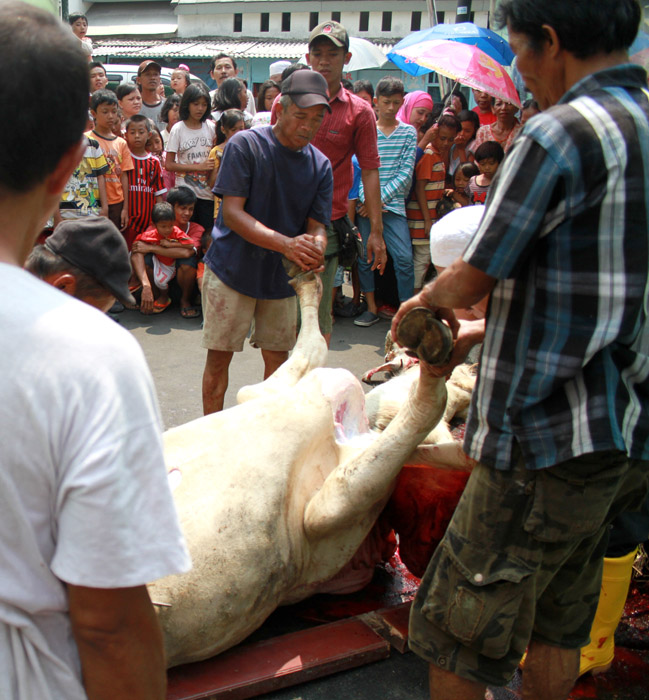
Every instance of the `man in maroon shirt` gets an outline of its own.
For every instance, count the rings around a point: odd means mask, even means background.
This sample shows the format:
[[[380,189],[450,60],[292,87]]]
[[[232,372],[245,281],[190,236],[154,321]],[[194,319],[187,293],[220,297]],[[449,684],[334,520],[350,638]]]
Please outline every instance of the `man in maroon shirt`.
[[[334,183],[332,215],[332,226],[327,229],[328,244],[325,256],[326,266],[322,276],[324,290],[319,317],[321,330],[328,343],[331,335],[331,314],[333,281],[338,262],[338,239],[335,230],[336,222],[345,218],[348,206],[348,194],[353,181],[352,155],[356,155],[360,166],[366,201],[367,214],[370,220],[371,230],[367,245],[367,261],[382,273],[385,267],[387,255],[382,233],[381,198],[378,167],[380,163],[377,144],[376,118],[371,108],[365,101],[341,86],[343,67],[350,59],[349,38],[345,27],[334,21],[320,23],[310,34],[307,61],[314,71],[319,72],[327,81],[331,113],[326,113],[323,122],[312,143],[329,158],[332,166]]]

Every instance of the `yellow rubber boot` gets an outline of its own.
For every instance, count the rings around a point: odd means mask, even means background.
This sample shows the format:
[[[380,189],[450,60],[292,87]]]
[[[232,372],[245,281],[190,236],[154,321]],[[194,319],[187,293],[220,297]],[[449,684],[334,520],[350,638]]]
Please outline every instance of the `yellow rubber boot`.
[[[598,605],[590,634],[590,644],[581,649],[579,676],[591,671],[595,674],[605,672],[610,666],[614,657],[614,634],[622,615],[627,596],[637,549],[627,555],[619,558],[604,558],[604,565],[600,596]]]

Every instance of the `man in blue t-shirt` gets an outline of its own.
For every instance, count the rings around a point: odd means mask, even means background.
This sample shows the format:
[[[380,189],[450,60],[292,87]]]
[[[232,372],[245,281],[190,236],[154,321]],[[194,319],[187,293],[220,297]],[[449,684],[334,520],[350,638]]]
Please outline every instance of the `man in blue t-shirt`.
[[[212,234],[213,241],[206,255],[203,288],[204,331],[203,344],[208,350],[203,378],[203,405],[205,414],[222,410],[228,382],[228,369],[234,352],[240,350],[254,320],[251,344],[261,349],[265,367],[264,378],[270,376],[287,358],[296,338],[296,299],[281,261],[284,256],[304,270],[322,271],[326,244],[325,227],[330,223],[333,183],[331,166],[327,158],[310,144],[329,108],[326,81],[319,73],[298,70],[282,83],[282,96],[277,108],[277,122],[274,126],[239,132],[231,138],[224,152],[214,190],[223,200]]]

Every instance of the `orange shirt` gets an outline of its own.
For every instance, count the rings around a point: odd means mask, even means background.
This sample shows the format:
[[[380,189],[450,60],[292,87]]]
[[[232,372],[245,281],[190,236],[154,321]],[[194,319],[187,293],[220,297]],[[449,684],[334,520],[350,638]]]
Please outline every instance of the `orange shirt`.
[[[444,193],[445,188],[446,168],[442,157],[436,152],[427,148],[415,168],[415,180],[426,180],[425,195],[429,214],[433,223],[437,218],[437,205]],[[414,244],[423,244],[428,242],[430,232],[425,229],[423,214],[416,197],[416,192],[413,192],[411,199],[406,206],[406,214],[411,238]]]
[[[120,178],[122,173],[133,169],[134,167],[129,149],[125,140],[120,137],[106,138],[99,135],[94,130],[84,134],[88,137],[91,137],[97,140],[103,152],[110,169],[105,176],[107,196],[108,204],[115,204],[124,201],[124,194]]]

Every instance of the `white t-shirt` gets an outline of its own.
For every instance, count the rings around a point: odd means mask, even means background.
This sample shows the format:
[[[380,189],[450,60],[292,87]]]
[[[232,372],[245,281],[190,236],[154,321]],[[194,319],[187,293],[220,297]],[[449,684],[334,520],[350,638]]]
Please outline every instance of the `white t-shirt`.
[[[179,121],[172,127],[166,149],[167,153],[174,152],[177,164],[191,164],[205,162],[208,158],[211,150],[215,144],[215,123],[209,119],[202,123],[201,129],[189,129],[183,121]],[[176,186],[185,185],[194,191],[198,198],[212,201],[213,195],[208,185],[209,170],[200,171],[183,173],[176,172]]]
[[[3,359],[0,396],[0,698],[37,698],[41,700],[81,700],[86,697],[81,683],[79,657],[71,632],[65,583],[98,588],[133,587],[191,568],[170,493],[162,451],[160,418],[151,376],[139,346],[131,335],[99,311],[54,289],[17,267],[0,263],[0,349]]]

